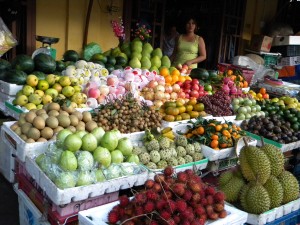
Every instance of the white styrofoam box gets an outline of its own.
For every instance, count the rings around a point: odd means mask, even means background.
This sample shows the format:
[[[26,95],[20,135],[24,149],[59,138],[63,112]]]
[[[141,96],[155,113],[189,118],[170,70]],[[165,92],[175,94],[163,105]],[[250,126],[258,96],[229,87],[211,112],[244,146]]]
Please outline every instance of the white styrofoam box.
[[[300,141],[295,141],[297,142],[294,142],[286,144],[280,144],[282,145],[281,150],[282,152],[286,152],[291,150],[296,149],[300,147]]]
[[[42,214],[34,204],[21,189],[18,189],[16,185],[14,188],[18,196],[19,206],[19,217],[20,225],[49,225],[51,224],[44,219]]]
[[[184,171],[188,169],[191,169],[196,172],[202,170],[206,168],[208,163],[208,159],[205,158],[201,160],[176,166],[173,167],[176,173],[181,172],[179,171]],[[148,179],[154,179],[154,177],[155,175],[163,172],[163,169],[150,169],[145,166],[149,171]]]
[[[1,102],[10,101],[14,101],[12,100],[16,97],[14,96],[8,95],[4,93],[0,92],[0,100]]]
[[[250,91],[250,87],[246,87],[248,88],[242,88],[242,92],[244,93],[248,93]]]
[[[15,171],[14,173],[15,167],[15,158],[14,151],[10,146],[5,144],[3,140],[3,133],[1,129],[0,151],[0,170],[1,174],[5,177],[8,182],[13,183],[15,182]]]
[[[0,92],[4,93],[4,94],[12,96],[16,96],[17,92],[20,90],[22,90],[23,86],[24,85],[20,85],[8,83],[4,81],[0,80]]]
[[[19,120],[19,117],[21,113],[29,111],[23,107],[16,105],[15,105],[10,101],[6,101],[5,103],[6,111],[10,116],[17,120]]]
[[[29,174],[35,181],[41,189],[45,192],[48,197],[54,204],[58,205],[62,205],[67,204],[71,202],[75,202],[102,195],[106,193],[109,193],[117,191],[121,189],[125,189],[144,184],[148,177],[148,171],[145,169],[142,173],[134,175],[121,177],[114,179],[109,180],[90,185],[68,188],[63,190],[58,188],[46,175],[39,167],[32,158],[26,157],[25,165],[26,169]]]
[[[140,131],[142,132],[136,132],[125,134],[121,134],[122,137],[126,137],[130,139],[133,143],[139,142],[141,139],[142,141],[145,134],[145,131]]]
[[[25,161],[25,157],[28,156],[33,157],[39,155],[47,150],[48,145],[54,141],[41,142],[29,143],[27,143],[18,136],[15,132],[10,129],[10,126],[16,122],[17,121],[11,121],[9,122],[4,122],[1,128],[1,129],[4,133],[3,136],[3,140],[5,144],[9,145],[16,151],[15,153],[18,159],[22,161],[23,162]]]
[[[4,102],[0,102],[0,111],[6,115],[7,117],[8,115],[8,113],[6,111],[6,107]]]
[[[291,45],[300,45],[300,36],[277,36],[279,37],[274,37],[273,39],[272,46],[276,46]]]
[[[299,210],[300,206],[300,198],[298,199],[293,201],[286,204],[270,210],[266,212],[259,215],[251,214],[249,212],[247,220],[247,224],[258,225],[262,225],[273,221],[281,217],[297,210]]]
[[[113,207],[119,203],[120,202],[117,201],[101,206],[86,210],[80,211],[78,215],[79,225],[107,225],[107,218],[108,214]],[[247,213],[225,204],[225,209],[227,212],[227,217],[213,221],[209,220],[206,224],[207,225],[226,225],[230,224],[239,225],[243,225],[247,220]]]
[[[228,122],[233,122],[235,120],[236,116],[237,115],[232,115],[234,116],[226,116],[220,117],[216,117],[210,118],[218,121],[219,121],[223,123]]]

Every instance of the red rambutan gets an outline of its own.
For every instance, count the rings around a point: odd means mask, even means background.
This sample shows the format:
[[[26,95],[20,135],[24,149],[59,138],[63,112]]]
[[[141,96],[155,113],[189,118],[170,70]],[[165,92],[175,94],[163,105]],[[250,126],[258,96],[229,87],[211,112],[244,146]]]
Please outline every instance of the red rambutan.
[[[186,219],[184,220],[179,224],[184,225],[190,225],[190,221],[189,221]]]
[[[193,202],[197,203],[200,202],[201,198],[200,194],[199,193],[195,193],[191,196],[193,197],[191,198]]]
[[[173,215],[173,218],[176,224],[179,224],[181,220],[179,215]]]
[[[220,212],[219,212],[218,216],[220,217],[218,218],[225,218],[227,216],[227,212],[228,211],[224,210]]]
[[[158,193],[160,193],[162,191],[162,187],[161,184],[157,183],[155,183],[152,188],[152,190],[153,190]]]
[[[216,220],[220,217],[219,216],[217,213],[213,212],[208,214],[208,218],[212,220]]]
[[[122,207],[126,207],[129,203],[130,201],[128,197],[129,196],[123,195],[119,197],[120,206]]]
[[[199,193],[201,197],[201,198],[205,198],[206,195],[204,190],[202,188],[201,191]]]
[[[129,220],[124,223],[122,224],[127,225],[135,225],[135,222],[133,220]]]
[[[187,189],[184,193],[182,197],[183,199],[187,201],[191,200],[193,194],[191,190]]]
[[[207,214],[203,214],[199,216],[199,221],[200,219],[204,221],[204,224],[206,222],[207,218]]]
[[[199,221],[200,220],[194,219],[196,220],[191,221],[190,225],[201,225]]]
[[[218,203],[214,204],[213,208],[214,206],[214,211],[216,212],[220,212],[224,210],[224,205],[220,203]]]
[[[141,205],[145,203],[147,199],[146,195],[144,195],[146,194],[142,192],[140,193],[135,194],[135,199],[134,197],[136,204]]]
[[[208,195],[212,195],[213,196],[216,192],[214,187],[210,186],[208,186],[205,190],[205,194]]]
[[[220,202],[224,202],[226,198],[225,194],[222,192],[218,192],[216,193],[215,193],[213,197],[214,197],[214,201],[220,203]]]
[[[115,211],[118,212],[120,208],[121,208],[119,204],[117,205],[115,205],[111,210],[111,211]]]
[[[201,190],[202,189],[201,184],[193,181],[189,181],[188,184],[189,188],[195,193],[199,193]]]
[[[215,213],[214,212],[214,210],[212,205],[209,205],[205,206],[206,215],[207,214]]]
[[[154,177],[155,182],[161,184],[159,183],[164,183],[165,182],[165,178],[164,174],[156,174]]]
[[[177,183],[173,184],[171,188],[176,195],[181,196],[185,193],[185,189],[186,189],[184,184],[182,183]]]
[[[167,204],[166,200],[162,199],[158,199],[160,200],[157,200],[155,205],[157,210],[162,210],[165,206]]]
[[[128,206],[124,208],[125,215],[126,214],[130,216],[132,216],[134,212],[133,205],[128,205]]]
[[[186,171],[185,169],[185,173],[189,176],[191,176],[195,174],[193,170],[191,169],[187,169]]]
[[[116,224],[119,220],[119,216],[117,212],[115,211],[110,211],[108,215],[108,222],[112,224]]]
[[[177,182],[186,183],[188,179],[188,177],[187,173],[186,173],[182,171],[180,172],[178,172],[177,175]]]
[[[146,194],[147,199],[151,200],[155,200],[154,201],[158,199],[158,194],[152,190],[148,190],[147,189]]]
[[[212,195],[208,195],[206,196],[207,202],[208,205],[212,205],[214,203],[214,199]]]
[[[122,217],[123,219],[123,217],[125,214],[125,209],[123,208],[119,208],[118,213],[121,219]]]
[[[193,175],[191,175],[190,179],[197,183],[203,184],[201,183],[203,183],[201,177],[195,174]]]
[[[169,219],[167,223],[169,225],[176,225],[177,223],[173,220],[175,219]]]
[[[207,204],[207,199],[205,198],[201,198],[200,203],[202,206],[206,206]]]
[[[172,176],[174,173],[174,168],[171,166],[167,166],[164,170],[163,172],[165,176]]]
[[[183,212],[187,209],[187,205],[186,201],[185,201],[181,199],[180,199],[176,201],[176,205],[177,211],[182,212]]]
[[[144,208],[144,212],[147,214],[148,213],[152,213],[150,212],[154,211],[155,207],[155,204],[151,201],[147,201],[143,207]]]
[[[169,210],[173,215],[173,213],[176,209],[177,205],[175,201],[171,200],[167,200],[169,201],[166,201],[165,208],[168,209],[169,209]]]
[[[204,208],[204,207],[199,204],[198,206],[194,208],[194,213],[198,216],[199,216],[206,213],[205,209]]]
[[[151,189],[154,185],[155,184],[154,180],[149,179],[149,180],[146,181],[145,184],[144,184],[147,189]]]
[[[160,224],[156,221],[154,220],[151,220],[149,224],[150,225],[158,225]]]
[[[169,220],[171,217],[171,213],[170,213],[165,210],[164,210],[160,212],[160,216],[165,220]]]
[[[161,195],[164,200],[172,199],[173,195],[171,191],[166,191],[161,194]]]
[[[140,215],[144,214],[144,210],[142,206],[136,206],[135,209],[135,213],[136,215]]]

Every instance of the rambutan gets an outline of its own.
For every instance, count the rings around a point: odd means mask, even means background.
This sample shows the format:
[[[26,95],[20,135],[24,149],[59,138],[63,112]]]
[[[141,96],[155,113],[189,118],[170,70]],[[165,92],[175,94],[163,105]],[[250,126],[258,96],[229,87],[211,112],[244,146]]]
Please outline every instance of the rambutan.
[[[167,209],[172,213],[176,210],[177,206],[176,202],[172,200],[168,200],[167,202],[166,200],[165,208]]]
[[[155,182],[161,184],[159,183],[164,183],[165,182],[165,178],[164,174],[156,174],[154,177]]]
[[[224,193],[222,192],[218,192],[216,193],[215,193],[213,197],[214,197],[214,201],[218,203],[223,202],[225,201],[226,197]]]
[[[158,194],[152,190],[148,190],[147,189],[146,194],[147,199],[152,200],[154,201],[158,199]]]
[[[190,176],[190,180],[194,180],[192,181],[202,184],[203,183],[201,177],[195,174]]]
[[[204,190],[202,188],[199,193],[201,197],[201,198],[205,198],[206,195]]]
[[[171,217],[171,213],[170,213],[165,210],[164,210],[160,212],[160,216],[165,220],[169,220]]]
[[[208,214],[208,218],[212,220],[216,220],[220,217],[219,216],[217,213],[213,212]]]
[[[126,207],[129,203],[130,201],[128,197],[129,196],[123,195],[119,197],[119,202],[121,203],[119,203],[121,207]]]
[[[188,189],[184,192],[184,193],[182,197],[183,199],[187,201],[191,200],[191,199],[193,195],[192,191]]]
[[[182,221],[181,224],[182,225],[190,225],[190,221],[189,221],[186,219]]]
[[[121,219],[122,217],[123,219],[123,217],[125,214],[125,209],[123,208],[119,208],[118,213]]]
[[[177,207],[176,205],[177,211],[182,212],[183,212],[187,209],[187,205],[186,201],[182,200],[183,199],[178,199],[176,202]]]
[[[135,195],[135,199],[134,197],[136,204],[141,205],[145,203],[147,199],[146,195],[144,194],[146,193],[141,192],[136,194]]]
[[[168,176],[172,176],[174,173],[174,168],[171,166],[167,166],[166,168],[165,166],[164,172],[163,170],[164,175],[168,177]]]
[[[199,193],[201,190],[202,189],[201,184],[193,181],[189,181],[188,183],[188,187],[195,193]]]
[[[161,184],[157,183],[155,183],[152,188],[152,190],[153,190],[158,193],[160,193],[162,191],[162,187]]]
[[[201,218],[196,219],[198,220],[200,225],[205,225],[206,219],[205,220]]]
[[[176,195],[181,196],[185,193],[185,189],[186,189],[184,184],[180,183],[177,183],[173,184],[171,188]]]
[[[164,200],[172,199],[173,195],[171,191],[166,191],[161,194],[161,195]]]
[[[143,207],[144,208],[144,212],[147,214],[148,213],[152,213],[150,212],[154,211],[155,207],[155,204],[151,201],[147,201]]]
[[[206,213],[201,215],[200,214],[199,219],[202,219],[205,223],[207,219],[207,214]]]
[[[208,195],[212,195],[213,196],[216,192],[214,187],[210,186],[208,186],[205,190],[205,194]]]
[[[191,196],[193,197],[191,198],[193,202],[197,203],[200,202],[201,198],[200,194],[199,193],[195,193]]]
[[[214,211],[216,212],[220,212],[224,210],[224,205],[220,203],[217,203],[213,205]]]
[[[136,206],[135,209],[135,215],[140,215],[144,214],[144,210],[142,206]]]
[[[220,217],[218,218],[225,218],[227,216],[227,212],[228,211],[224,210],[220,212],[219,212],[218,216]]]
[[[176,225],[177,223],[173,220],[175,219],[169,219],[167,222],[168,225]]]
[[[185,169],[185,173],[189,176],[191,176],[195,174],[193,170],[191,169],[187,169],[186,171]]]
[[[128,206],[124,208],[124,211],[126,215],[132,216],[134,212],[133,205],[128,205]]]
[[[179,224],[181,220],[179,215],[173,215],[173,219],[177,225],[178,224]]]
[[[205,206],[206,215],[207,214],[215,213],[214,212],[214,210],[212,205],[209,205]]]
[[[160,224],[156,221],[154,220],[151,220],[149,224],[150,225],[158,225]]]
[[[210,205],[214,204],[214,199],[212,195],[208,195],[206,196],[207,202],[207,204]]]
[[[119,204],[117,205],[115,205],[111,210],[111,211],[115,211],[118,212],[120,208],[121,208]]]
[[[186,183],[188,179],[188,177],[187,173],[186,173],[182,171],[181,171],[177,173],[177,182],[184,183]]]
[[[199,216],[206,213],[205,208],[199,204],[198,203],[197,207],[194,208],[194,213],[198,216]]]
[[[135,225],[136,224],[133,220],[129,220],[123,223],[121,224],[128,225]],[[137,224],[139,224],[138,222]]]
[[[207,204],[207,199],[205,198],[201,198],[200,203],[202,206],[206,206]]]
[[[154,185],[155,184],[154,180],[149,179],[149,180],[146,181],[145,184],[144,184],[147,189],[151,189]]]
[[[199,221],[200,220],[194,219],[196,220],[191,221],[190,225],[201,225]]]
[[[108,215],[108,222],[112,224],[116,224],[119,220],[119,214],[115,211],[110,211]]]
[[[160,199],[156,201],[155,205],[157,210],[162,210],[165,206],[167,204],[166,200],[162,199]]]

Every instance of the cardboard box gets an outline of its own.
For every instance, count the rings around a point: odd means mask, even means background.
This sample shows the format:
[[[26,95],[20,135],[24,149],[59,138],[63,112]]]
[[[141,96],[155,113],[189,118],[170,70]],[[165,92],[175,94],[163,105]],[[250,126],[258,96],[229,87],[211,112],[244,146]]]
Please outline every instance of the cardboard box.
[[[254,35],[251,40],[251,42],[250,49],[254,51],[261,52],[270,52],[270,51],[272,44],[273,38],[268,36],[258,35]]]

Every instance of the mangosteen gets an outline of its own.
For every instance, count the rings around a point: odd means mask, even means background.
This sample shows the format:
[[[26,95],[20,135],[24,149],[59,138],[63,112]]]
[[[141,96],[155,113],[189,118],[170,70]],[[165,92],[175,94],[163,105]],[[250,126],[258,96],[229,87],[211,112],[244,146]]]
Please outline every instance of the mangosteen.
[[[292,136],[291,138],[293,143],[294,142],[298,141],[298,138],[296,136]]]
[[[281,127],[275,126],[274,125],[273,131],[274,133],[278,133],[277,134],[282,132],[283,131],[279,128]]]
[[[272,138],[272,140],[277,142],[278,141],[278,137],[274,135]]]
[[[267,124],[266,127],[267,130],[272,131],[274,127],[273,123],[271,122]]]

